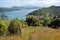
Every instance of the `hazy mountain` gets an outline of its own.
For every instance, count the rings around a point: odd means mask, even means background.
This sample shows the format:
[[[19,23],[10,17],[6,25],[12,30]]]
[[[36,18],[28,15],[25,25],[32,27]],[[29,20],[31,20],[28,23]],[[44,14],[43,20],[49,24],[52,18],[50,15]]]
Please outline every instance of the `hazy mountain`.
[[[21,7],[17,6],[15,6],[11,8],[23,9],[39,9],[41,7],[35,6],[19,6]]]

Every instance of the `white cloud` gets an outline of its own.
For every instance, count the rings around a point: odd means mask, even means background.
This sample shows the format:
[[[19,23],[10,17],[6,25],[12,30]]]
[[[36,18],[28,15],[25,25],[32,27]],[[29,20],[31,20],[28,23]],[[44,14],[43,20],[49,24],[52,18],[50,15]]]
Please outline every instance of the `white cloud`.
[[[3,0],[0,0],[0,6],[10,6],[8,5],[13,6],[22,6],[29,5],[40,6],[41,7],[46,6],[57,5],[57,6],[60,5],[60,0],[5,0],[7,1]]]
[[[55,5],[59,5],[60,1],[60,0],[25,0],[21,2],[22,4],[27,5],[31,5],[42,6],[48,6]]]

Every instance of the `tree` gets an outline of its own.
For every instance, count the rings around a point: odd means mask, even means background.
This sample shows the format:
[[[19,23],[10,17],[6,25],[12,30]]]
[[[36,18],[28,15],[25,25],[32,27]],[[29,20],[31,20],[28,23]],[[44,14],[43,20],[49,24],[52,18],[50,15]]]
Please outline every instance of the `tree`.
[[[21,34],[20,23],[19,19],[15,19],[11,21],[9,27],[8,26],[8,31],[12,34]]]
[[[35,16],[31,16],[33,15],[29,16],[26,18],[27,25],[28,24],[30,26],[38,26],[40,22],[38,18]]]
[[[57,18],[52,21],[51,22],[48,26],[49,27],[55,28],[59,28],[60,26],[60,18]]]
[[[0,20],[0,35],[4,34],[5,32],[6,34],[7,29],[8,29],[6,25],[3,21]]]
[[[45,16],[43,20],[43,25],[46,26],[49,24],[50,24],[51,20],[48,16]]]

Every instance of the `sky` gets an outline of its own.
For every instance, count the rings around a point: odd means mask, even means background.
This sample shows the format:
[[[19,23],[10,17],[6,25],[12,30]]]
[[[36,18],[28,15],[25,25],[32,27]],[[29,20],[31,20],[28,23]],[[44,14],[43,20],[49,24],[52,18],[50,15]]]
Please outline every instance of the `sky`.
[[[48,7],[53,5],[60,6],[60,0],[0,0],[0,7],[6,7],[19,6],[33,6],[44,7]]]

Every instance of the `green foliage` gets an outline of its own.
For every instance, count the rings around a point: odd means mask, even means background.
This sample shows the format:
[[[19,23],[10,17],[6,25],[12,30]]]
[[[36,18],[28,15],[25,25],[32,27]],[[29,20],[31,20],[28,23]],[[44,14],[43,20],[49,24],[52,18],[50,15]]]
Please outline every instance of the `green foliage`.
[[[56,29],[60,28],[60,18],[56,18],[55,20],[54,18],[52,22],[51,20],[51,23],[47,26],[55,29]]]
[[[39,19],[35,16],[28,16],[26,19],[27,24],[30,26],[38,26],[40,22],[39,23]]]
[[[49,24],[50,24],[51,20],[48,16],[45,16],[43,21],[43,25],[46,26]]]
[[[16,31],[20,31],[20,20],[19,19],[15,19],[11,21],[9,26],[8,29],[8,30],[11,34],[14,33],[14,34],[18,32]]]
[[[0,34],[4,34],[7,30],[7,27],[5,23],[4,22],[0,20]]]

